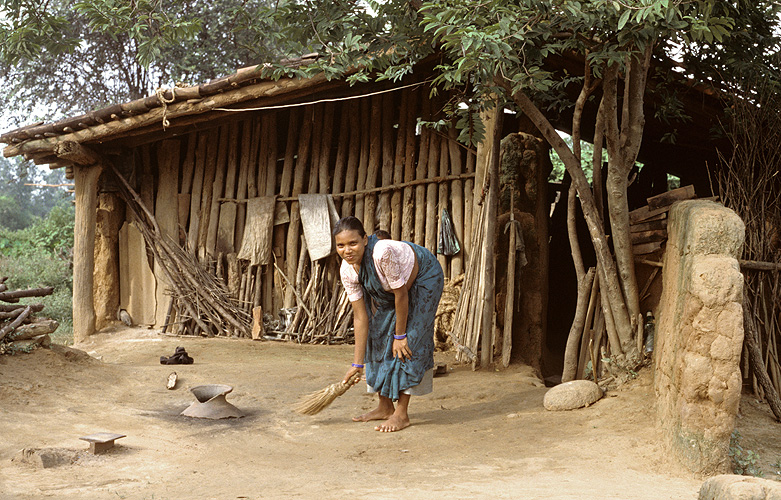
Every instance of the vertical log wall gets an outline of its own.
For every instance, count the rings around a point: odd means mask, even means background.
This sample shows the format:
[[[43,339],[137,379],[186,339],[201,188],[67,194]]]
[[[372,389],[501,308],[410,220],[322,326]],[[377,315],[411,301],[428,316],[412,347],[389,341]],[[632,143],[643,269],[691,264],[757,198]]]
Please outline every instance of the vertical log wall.
[[[246,112],[230,122],[178,138],[141,147],[135,152],[137,173],[154,172],[155,181],[140,187],[141,191],[155,189],[145,197],[159,219],[178,222],[180,243],[221,279],[246,310],[259,306],[275,316],[284,308],[311,303],[316,294],[325,305],[322,314],[336,316],[349,310],[342,295],[334,256],[311,264],[303,234],[298,194],[332,194],[339,216],[354,215],[363,220],[368,234],[380,229],[390,232],[393,238],[415,241],[435,253],[442,209],[449,210],[463,251],[453,257],[438,256],[448,279],[464,272],[470,246],[475,156],[455,141],[456,134],[418,127],[418,120],[441,119],[443,99],[429,100],[429,87],[417,87],[362,98],[268,111]],[[246,200],[263,196],[276,196],[275,225],[267,247],[269,254],[252,261],[237,258],[244,238],[252,223]],[[157,318],[160,327],[168,305],[165,293],[158,291]],[[332,322],[330,328],[339,328],[345,322]],[[177,234],[168,223],[169,234]]]

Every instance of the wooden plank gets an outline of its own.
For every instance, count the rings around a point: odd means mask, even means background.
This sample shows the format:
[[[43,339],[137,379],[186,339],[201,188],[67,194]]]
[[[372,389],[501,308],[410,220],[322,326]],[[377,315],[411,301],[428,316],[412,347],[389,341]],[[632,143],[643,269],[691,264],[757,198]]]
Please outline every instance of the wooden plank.
[[[643,255],[647,254],[652,253],[661,249],[662,242],[650,242],[648,243],[644,243],[637,245],[633,245],[632,249],[633,255]]]
[[[666,230],[667,226],[666,214],[659,214],[663,216],[658,219],[648,221],[635,224],[630,226],[630,233],[647,231],[652,230]]]
[[[690,199],[695,197],[694,185],[688,185],[668,191],[652,197],[647,198],[648,205],[650,210],[654,210],[671,205],[677,201]]]
[[[644,221],[655,220],[666,217],[666,213],[670,210],[670,206],[667,206],[652,210],[647,205],[645,206],[629,212],[630,225],[642,222]]]
[[[659,241],[663,241],[667,239],[667,233],[666,229],[664,230],[653,230],[638,232],[634,232],[630,233],[630,240],[633,246],[639,244]]]
[[[139,230],[134,226],[125,222],[119,232],[120,299],[120,309],[127,311],[134,324],[142,326],[152,326],[155,321],[155,294],[149,292],[155,288],[155,279],[147,257],[144,239]]]
[[[154,215],[163,236],[176,239],[178,235],[178,201],[179,153],[180,145],[178,140],[167,140],[160,143],[158,149],[158,184],[157,195],[154,210]],[[167,307],[171,299],[170,295],[168,278],[162,264],[156,260],[154,264],[154,272],[156,283],[155,293],[157,305],[155,316],[155,326],[160,327],[166,323]]]

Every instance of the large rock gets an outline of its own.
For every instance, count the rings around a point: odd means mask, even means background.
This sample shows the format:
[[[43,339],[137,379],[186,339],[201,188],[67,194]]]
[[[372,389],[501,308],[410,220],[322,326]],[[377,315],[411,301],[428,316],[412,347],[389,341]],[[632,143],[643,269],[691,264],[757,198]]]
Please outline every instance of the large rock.
[[[699,500],[781,500],[781,482],[747,476],[725,474],[712,477],[705,481],[700,489]]]
[[[559,385],[552,388],[545,394],[543,404],[546,409],[552,411],[577,409],[592,404],[601,398],[603,394],[601,389],[596,383],[585,380],[574,380]]]

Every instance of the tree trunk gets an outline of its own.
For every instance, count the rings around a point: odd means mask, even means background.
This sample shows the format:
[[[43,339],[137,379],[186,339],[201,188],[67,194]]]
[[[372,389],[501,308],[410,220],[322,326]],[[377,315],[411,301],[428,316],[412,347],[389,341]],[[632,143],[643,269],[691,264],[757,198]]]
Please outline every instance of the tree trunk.
[[[564,357],[564,364],[561,381],[566,382],[574,380],[578,366],[578,350],[582,333],[584,329],[586,317],[588,311],[589,293],[593,286],[596,272],[595,268],[591,268],[578,279],[577,304],[575,314],[567,340]]]
[[[602,275],[600,279],[603,291],[608,295],[610,304],[618,335],[621,339],[621,344],[628,346],[629,351],[622,353],[632,358],[637,351],[633,341],[635,333],[631,323],[617,274],[615,264],[604,234],[604,227],[598,215],[592,192],[588,182],[576,158],[552,125],[528,97],[525,93],[520,91],[513,94],[513,100],[530,119],[560,156],[576,187],[595,251],[598,262],[602,267]],[[498,83],[509,91],[513,90],[511,86],[501,79]]]
[[[769,376],[764,363],[759,341],[754,320],[751,315],[748,301],[745,297],[748,297],[748,291],[744,288],[744,303],[743,307],[744,313],[744,332],[751,368],[765,394],[765,397],[777,421],[781,422],[781,400]]]

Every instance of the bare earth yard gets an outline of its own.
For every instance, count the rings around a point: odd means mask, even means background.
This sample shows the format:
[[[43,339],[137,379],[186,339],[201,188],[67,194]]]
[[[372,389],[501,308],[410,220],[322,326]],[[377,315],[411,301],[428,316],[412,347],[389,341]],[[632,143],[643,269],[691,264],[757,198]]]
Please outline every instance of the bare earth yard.
[[[77,347],[91,356],[64,348],[40,349],[29,355],[0,356],[0,498],[5,499],[332,499],[374,498],[383,499],[521,499],[696,499],[702,481],[675,463],[664,451],[654,419],[651,373],[646,369],[638,379],[582,410],[549,413],[541,406],[546,389],[528,367],[519,366],[503,371],[473,371],[467,366],[455,366],[451,354],[437,353],[437,361],[448,362],[449,374],[436,378],[434,393],[411,401],[412,427],[397,433],[375,433],[373,423],[353,423],[349,418],[374,406],[375,399],[357,385],[315,417],[301,416],[290,410],[300,397],[340,380],[350,362],[352,346],[315,346],[241,340],[167,337],[150,330],[124,328],[95,336]],[[744,448],[759,452],[766,477],[779,477],[772,464],[781,458],[781,439],[766,407],[744,397],[738,426]],[[227,399],[247,414],[245,418],[213,421],[178,416],[195,399],[187,388],[207,383],[222,383],[235,387]],[[75,463],[43,470],[11,459],[23,448],[62,448],[82,451]],[[85,453],[89,445],[78,437],[97,432],[126,434],[109,453],[96,456]],[[192,365],[161,366],[158,357],[171,355],[177,346],[184,346],[196,362]],[[165,390],[167,376],[174,370],[180,375],[176,390]]]

